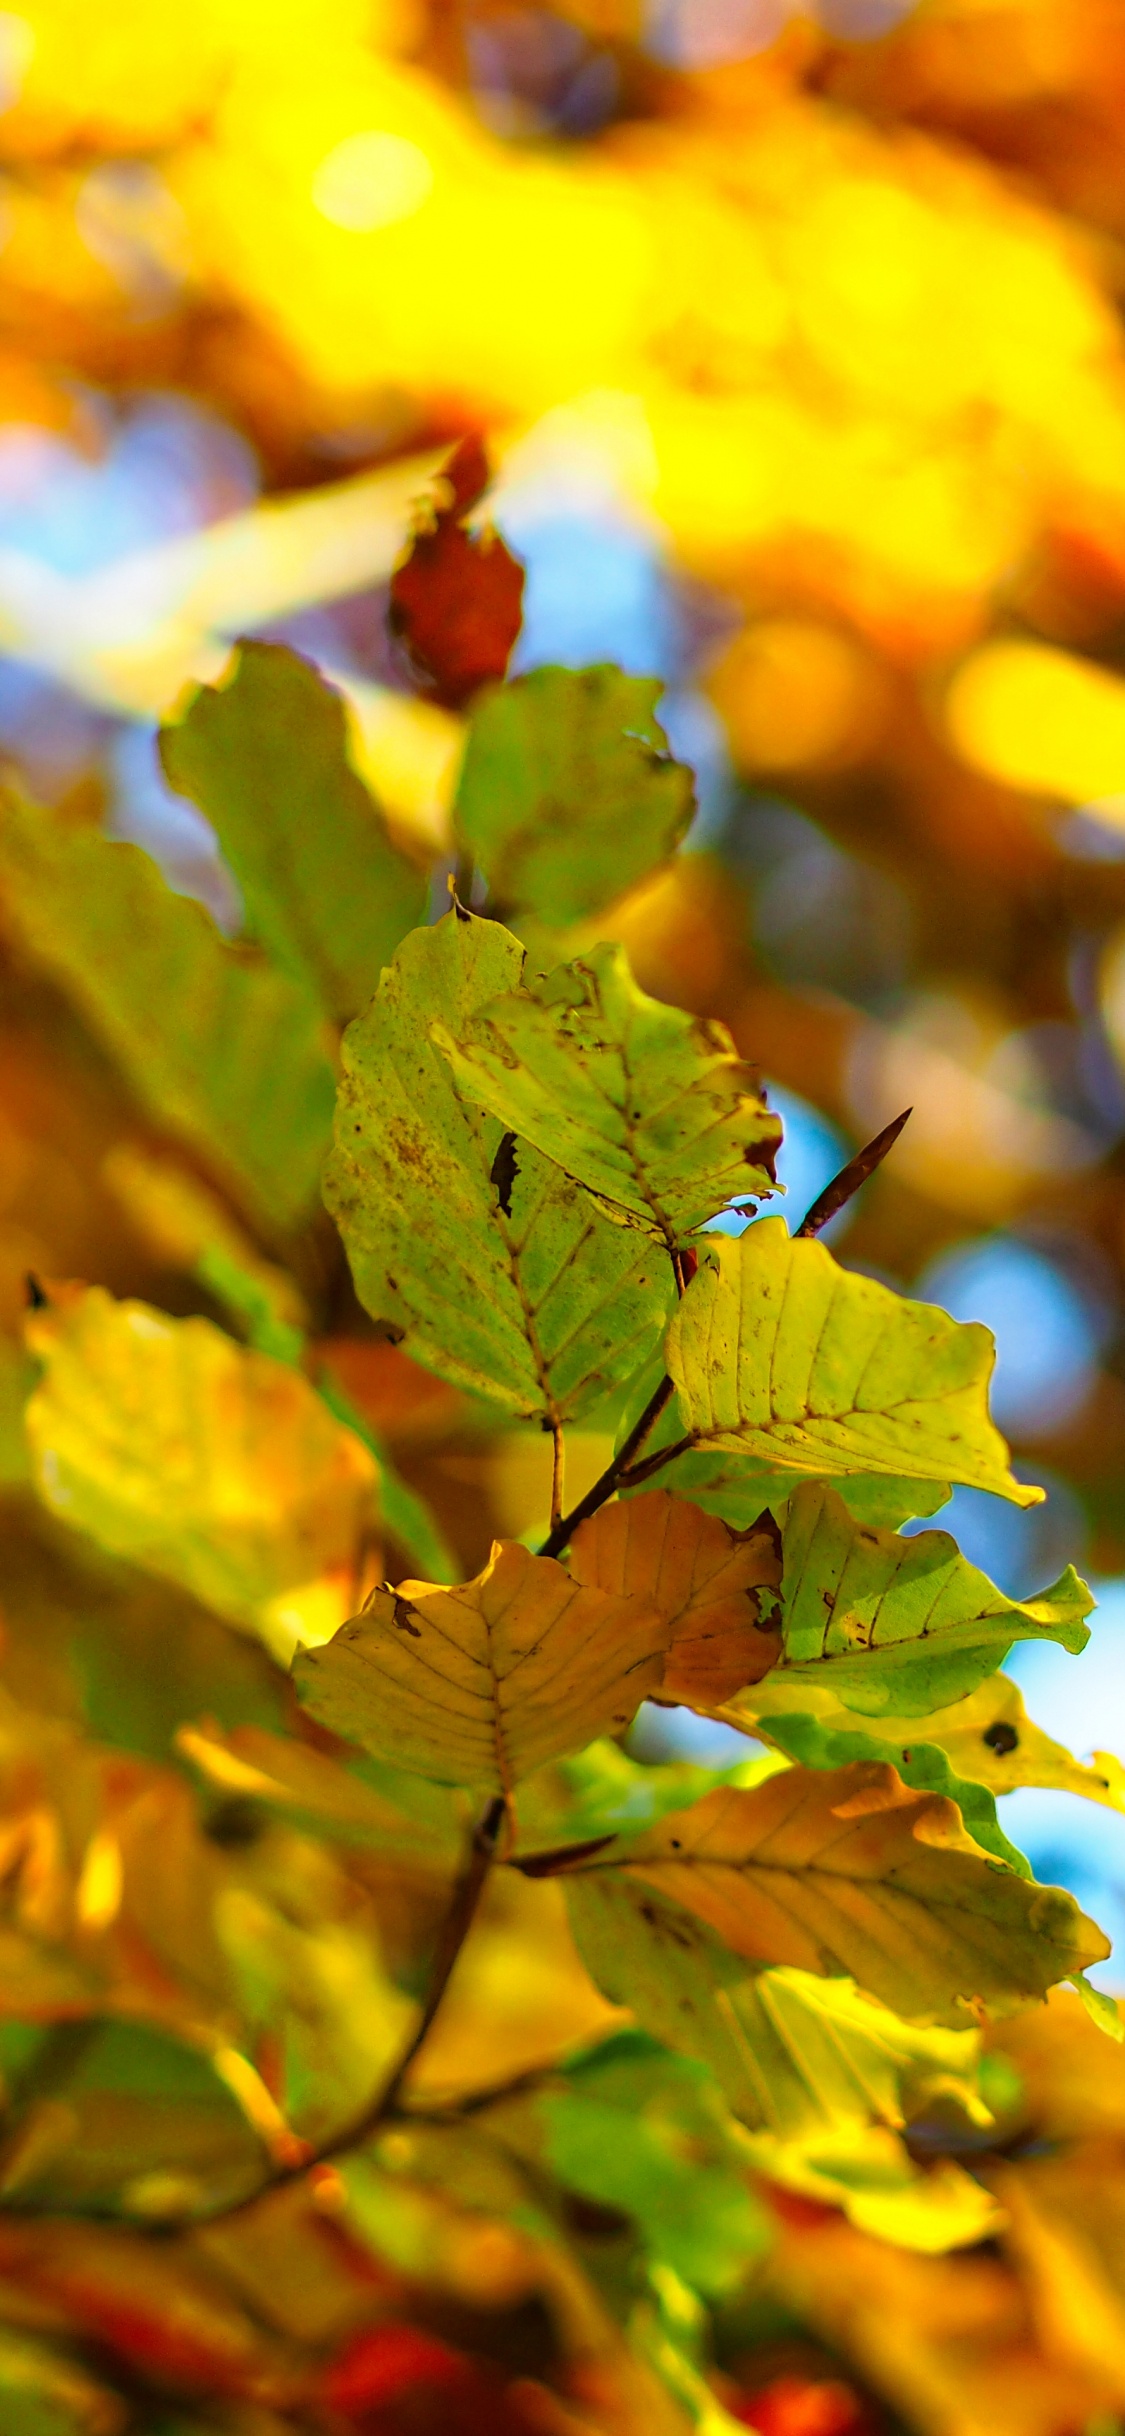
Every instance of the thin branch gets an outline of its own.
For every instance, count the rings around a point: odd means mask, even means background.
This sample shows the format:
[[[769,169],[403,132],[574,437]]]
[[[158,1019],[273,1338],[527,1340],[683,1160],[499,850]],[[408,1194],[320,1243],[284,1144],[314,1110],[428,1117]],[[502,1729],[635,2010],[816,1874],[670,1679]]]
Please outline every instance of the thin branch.
[[[554,1526],[539,1552],[541,1556],[557,1557],[565,1550],[578,1526],[608,1501],[647,1439],[674,1392],[673,1380],[665,1375],[615,1458],[576,1506]]]
[[[632,1466],[618,1476],[618,1485],[631,1489],[635,1488],[682,1455],[691,1451],[696,1442],[693,1436],[689,1434],[679,1440],[656,1451],[641,1463]]]
[[[466,1863],[458,1877],[437,1940],[429,1987],[419,2022],[378,2093],[361,2114],[320,2147],[282,2166],[246,2197],[204,2219],[208,2225],[229,2220],[248,2211],[269,2194],[362,2145],[393,2114],[406,2079],[428,2036],[445,1996],[457,1962],[477,1912],[491,1868],[508,1807],[502,1794],[489,1801],[474,1830]]]
[[[552,1533],[557,1529],[562,1519],[565,1472],[565,1439],[562,1423],[555,1419],[551,1426],[553,1449],[551,1503],[550,1519]]]
[[[881,1163],[899,1137],[913,1110],[908,1107],[855,1155],[826,1187],[810,1208],[795,1234],[797,1238],[814,1238],[852,1197]]]

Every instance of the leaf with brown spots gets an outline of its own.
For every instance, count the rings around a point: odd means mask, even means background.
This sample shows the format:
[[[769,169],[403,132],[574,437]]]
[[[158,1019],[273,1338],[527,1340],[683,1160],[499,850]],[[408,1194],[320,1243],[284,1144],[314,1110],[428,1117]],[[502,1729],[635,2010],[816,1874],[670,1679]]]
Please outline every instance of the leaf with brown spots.
[[[741,1533],[666,1490],[654,1490],[624,1503],[608,1504],[579,1527],[573,1543],[570,1568],[577,1581],[622,1595],[643,1594],[651,1599],[670,1627],[671,1639],[659,1691],[667,1699],[704,1704],[730,1700],[736,1691],[761,1682],[781,1650],[777,1593],[781,1579],[780,1538],[771,1517],[765,1515],[749,1530]]]
[[[472,534],[462,521],[487,488],[490,470],[482,441],[476,435],[462,440],[442,471],[451,496],[432,521],[416,530],[408,555],[391,579],[390,622],[393,633],[404,643],[421,684],[441,704],[459,710],[484,684],[502,679],[521,624],[524,570],[498,535],[487,529]]]

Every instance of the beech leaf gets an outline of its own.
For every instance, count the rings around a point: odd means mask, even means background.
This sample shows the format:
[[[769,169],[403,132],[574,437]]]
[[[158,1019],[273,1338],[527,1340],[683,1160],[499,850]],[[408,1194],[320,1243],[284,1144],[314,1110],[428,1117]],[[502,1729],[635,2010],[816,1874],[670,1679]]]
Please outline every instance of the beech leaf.
[[[309,1212],[331,1126],[334,1080],[315,999],[253,949],[228,945],[203,907],[167,887],[155,863],[136,845],[111,841],[94,830],[8,796],[0,803],[0,913],[25,953],[59,985],[118,1065],[149,1116],[162,1131],[189,1143],[256,1214],[289,1227]]]
[[[607,1504],[578,1528],[571,1549],[571,1572],[577,1581],[622,1595],[643,1594],[667,1622],[671,1636],[659,1691],[667,1699],[692,1703],[722,1702],[767,1673],[781,1650],[777,1592],[781,1581],[780,1539],[769,1515],[745,1533],[733,1532],[724,1522],[662,1489],[623,1503]]]
[[[427,889],[424,876],[391,844],[377,806],[350,762],[343,700],[309,663],[284,646],[248,640],[219,685],[199,688],[178,724],[164,728],[159,744],[165,775],[175,791],[193,800],[211,823],[242,894],[247,932],[334,1017],[344,1021],[367,1003],[403,934],[422,918]]]
[[[801,1483],[789,1503],[783,1533],[783,1644],[778,1663],[781,1671],[829,1684],[845,1708],[874,1716],[888,1709],[905,1716],[923,1716],[972,1691],[1000,1662],[1016,1639],[1051,1639],[1077,1654],[1090,1638],[1084,1621],[1095,1600],[1072,1566],[1038,1597],[1019,1601],[1000,1591],[961,1554],[950,1534],[934,1529],[906,1537],[856,1522],[827,1483]]]
[[[377,1514],[377,1466],[359,1439],[336,1421],[301,1372],[236,1344],[204,1318],[174,1319],[140,1301],[118,1302],[98,1287],[35,1313],[27,1324],[28,1342],[45,1366],[25,1412],[35,1485],[52,1512],[110,1552],[182,1587],[231,1623],[260,1634],[280,1657],[289,1658],[296,1634],[286,1621],[286,1597],[339,1571],[335,1624],[346,1607],[355,1562]]]
[[[517,1144],[461,1094],[449,1064],[431,1044],[426,1027],[437,1009],[458,1034],[479,1007],[518,979],[523,950],[502,926],[456,910],[437,925],[411,933],[383,976],[373,1005],[345,1034],[334,1147],[326,1169],[324,1197],[343,1234],[358,1294],[369,1313],[402,1331],[407,1351],[441,1376],[527,1419],[578,1421],[653,1351],[665,1323],[670,1282],[652,1245],[610,1224],[593,1203],[525,1141]]]
[[[692,771],[674,759],[654,712],[663,688],[659,679],[627,675],[614,666],[581,668],[541,667],[482,697],[472,714],[454,809],[455,831],[485,874],[499,906],[561,928],[585,920],[625,893],[674,852],[694,816]]]
[[[1080,1761],[1028,1716],[1019,1687],[1002,1673],[994,1673],[965,1697],[926,1715],[921,1726],[916,1718],[900,1714],[864,1717],[864,1728],[873,1755],[890,1758],[903,1774],[905,1759],[923,1748],[940,1751],[967,1791],[986,1787],[992,1797],[1027,1787],[1071,1792],[1109,1808],[1125,1811],[1125,1767],[1116,1755],[1095,1751],[1092,1763]],[[834,1695],[834,1680],[803,1691],[799,1675],[777,1673],[737,1704],[737,1721],[753,1734],[761,1728],[788,1750],[791,1743],[775,1730],[781,1723],[788,1738],[790,1711],[812,1710],[818,1727],[825,1735],[855,1730],[855,1720]],[[724,1713],[736,1720],[733,1706]]]
[[[966,2019],[1007,2012],[1108,1953],[1107,1941],[1061,1890],[1039,1888],[985,1856],[967,1834],[951,1800],[907,1788],[892,1766],[874,1762],[823,1772],[791,1767],[771,1776],[752,1791],[720,1788],[681,1813],[670,1813],[637,1839],[619,1839],[572,1865],[576,1878],[594,1877],[614,1915],[643,1914],[652,1892],[704,1922],[729,1950],[758,1965],[783,1964],[829,1976],[845,1975],[908,2019],[963,2025]]]
[[[470,1582],[449,1589],[415,1581],[375,1590],[362,1613],[341,1628],[325,1647],[300,1653],[294,1671],[299,1700],[323,1725],[383,1759],[443,1783],[459,1783],[503,1793],[549,1760],[580,1749],[601,1734],[624,1726],[660,1679],[668,1636],[665,1622],[645,1596],[622,1597],[577,1583],[560,1565],[512,1543],[495,1543],[487,1567]]]
[[[995,1353],[990,1333],[980,1323],[959,1324],[935,1307],[902,1298],[874,1279],[842,1269],[820,1242],[790,1238],[781,1219],[764,1219],[736,1240],[715,1239],[672,1317],[664,1349],[685,1425],[696,1445],[750,1455],[776,1471],[821,1478],[860,1473],[959,1482],[999,1494],[1024,1507],[1042,1501],[1043,1492],[1013,1479],[1004,1443],[988,1416],[987,1390]]]
[[[597,1195],[620,1224],[657,1235],[672,1249],[734,1198],[774,1191],[773,1163],[781,1136],[780,1120],[767,1109],[753,1072],[738,1056],[726,1027],[652,1000],[636,986],[621,946],[606,944],[487,1005],[459,1033],[442,1020],[430,1026],[464,1093]]]
[[[451,709],[461,708],[483,684],[502,678],[521,625],[524,570],[498,535],[488,530],[470,534],[462,519],[481,497],[489,481],[488,461],[479,437],[463,439],[441,472],[450,500],[415,531],[407,556],[391,578],[390,628],[404,643],[419,679],[434,698]]]

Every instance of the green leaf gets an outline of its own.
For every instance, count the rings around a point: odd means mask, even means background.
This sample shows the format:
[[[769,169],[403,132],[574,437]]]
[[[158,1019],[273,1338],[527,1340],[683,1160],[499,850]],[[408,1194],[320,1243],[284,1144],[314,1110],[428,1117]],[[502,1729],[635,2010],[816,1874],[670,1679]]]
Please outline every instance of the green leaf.
[[[663,689],[661,680],[627,675],[611,665],[573,669],[544,666],[482,696],[472,713],[454,810],[454,829],[486,875],[499,906],[564,928],[596,914],[671,856],[689,826],[695,808],[692,772],[673,758],[654,711]]]
[[[696,2291],[715,2298],[730,2290],[768,2243],[768,2220],[748,2189],[744,2155],[711,2077],[695,2059],[670,2054],[642,2033],[625,2030],[568,2067],[562,2087],[549,2087],[532,2105],[543,2131],[544,2160],[567,2190],[633,2217],[648,2251],[673,2267]],[[498,2129],[505,2129],[506,2115],[498,2109]]]
[[[644,1596],[622,1597],[574,1582],[562,1566],[510,1542],[494,1544],[489,1563],[473,1581],[448,1589],[414,1581],[374,1590],[362,1614],[343,1626],[325,1647],[302,1651],[294,1668],[298,1697],[320,1722],[379,1758],[444,1783],[472,1785],[501,1793],[557,1756],[577,1750],[615,1726],[624,1726],[660,1679],[671,1627]]]
[[[545,978],[533,978],[456,1026],[443,1019],[430,1027],[465,1093],[601,1199],[619,1223],[660,1237],[671,1249],[733,1199],[774,1191],[773,1163],[781,1136],[780,1122],[765,1106],[752,1070],[739,1059],[726,1028],[648,998],[633,981],[622,947],[604,944]]]
[[[1107,1954],[1107,1942],[1066,1893],[1034,1886],[978,1850],[949,1800],[907,1788],[891,1766],[864,1764],[824,1773],[791,1767],[749,1791],[720,1789],[634,1838],[617,1840],[563,1868],[568,1899],[577,1880],[594,1881],[605,1918],[635,1937],[653,1893],[706,1923],[730,1951],[757,1965],[783,1964],[829,1976],[843,1974],[909,2019],[958,2025],[983,2013],[1001,2015]]]
[[[875,1280],[841,1269],[822,1244],[789,1236],[780,1218],[750,1226],[738,1241],[716,1238],[672,1317],[664,1349],[687,1428],[695,1444],[753,1457],[773,1470],[820,1478],[870,1473],[943,1482],[952,1480],[998,1493],[1023,1506],[1042,1501],[1043,1491],[1016,1482],[1008,1468],[1004,1443],[987,1415],[987,1388],[995,1354],[990,1333],[978,1323],[959,1324],[935,1307],[903,1299]]]
[[[125,2436],[129,2415],[124,2399],[95,2377],[69,2351],[57,2351],[35,2337],[6,2328],[0,2334],[0,2415],[6,2436]]]
[[[160,754],[169,785],[195,802],[212,825],[244,899],[245,930],[335,1018],[345,1020],[367,1004],[401,937],[423,917],[427,884],[421,873],[391,844],[378,808],[350,762],[344,701],[308,662],[284,646],[246,640],[220,685],[200,687],[179,722],[161,731]]]
[[[0,804],[0,907],[22,950],[60,986],[116,1061],[157,1127],[191,1145],[254,1213],[277,1225],[292,1226],[305,1216],[314,1197],[331,1123],[333,1076],[315,1000],[253,950],[226,944],[203,907],[171,891],[146,853],[7,795]]]
[[[360,1299],[371,1315],[403,1331],[408,1352],[438,1374],[526,1419],[577,1422],[651,1353],[665,1322],[670,1282],[652,1246],[612,1225],[552,1163],[522,1141],[516,1144],[461,1094],[448,1064],[431,1044],[427,1028],[436,1011],[456,1034],[467,1027],[477,1009],[518,980],[523,950],[502,926],[458,912],[408,938],[383,977],[374,1004],[346,1033],[334,1147],[325,1175],[325,1199],[342,1232]]]
[[[782,1647],[777,1671],[828,1684],[845,1708],[867,1715],[923,1716],[965,1696],[996,1668],[1016,1639],[1051,1639],[1077,1654],[1089,1639],[1083,1619],[1094,1608],[1093,1596],[1071,1566],[1052,1587],[1029,1601],[1010,1599],[964,1558],[947,1532],[927,1531],[906,1537],[853,1521],[840,1497],[826,1483],[803,1483],[790,1500],[782,1537]]]
[[[657,1766],[634,1761],[618,1744],[606,1738],[540,1772],[520,1786],[515,1803],[515,1849],[525,1855],[608,1836],[638,1831],[722,1784],[753,1785],[785,1763],[779,1755],[755,1756],[726,1769],[713,1769],[681,1761]]]
[[[940,1746],[925,1740],[894,1748],[893,1755],[878,1734],[859,1731],[841,1709],[842,1730],[830,1727],[819,1717],[805,1713],[774,1715],[767,1724],[759,1719],[751,1730],[765,1732],[780,1751],[803,1767],[833,1769],[864,1760],[891,1758],[904,1782],[914,1789],[937,1792],[955,1802],[972,1840],[1022,1876],[1031,1878],[1031,1866],[998,1825],[995,1796],[982,1785],[957,1776]]]
[[[354,1433],[338,1424],[302,1373],[233,1342],[204,1318],[174,1319],[138,1301],[118,1302],[98,1287],[32,1315],[27,1339],[45,1367],[25,1414],[35,1485],[50,1510],[106,1550],[181,1586],[224,1619],[261,1636],[283,1661],[313,1620],[300,1615],[299,1594],[311,1589],[316,1613],[321,1577],[336,1575],[323,1594],[331,1632],[348,1611],[356,1562],[376,1517],[377,1467]]]

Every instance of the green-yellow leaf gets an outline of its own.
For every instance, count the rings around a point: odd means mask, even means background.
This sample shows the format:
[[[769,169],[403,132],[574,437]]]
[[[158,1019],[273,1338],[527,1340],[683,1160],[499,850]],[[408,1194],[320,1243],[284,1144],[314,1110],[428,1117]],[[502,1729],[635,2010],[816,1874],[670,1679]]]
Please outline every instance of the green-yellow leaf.
[[[542,667],[482,696],[472,713],[454,810],[455,831],[487,876],[493,896],[503,908],[564,928],[594,915],[673,854],[695,811],[692,772],[673,758],[654,711],[663,687],[658,679],[627,675],[614,666],[598,665],[577,669]]]
[[[804,1711],[771,1713],[768,1723],[759,1717],[752,1725],[736,1705],[720,1712],[725,1719],[766,1737],[773,1746],[803,1767],[833,1769],[864,1760],[890,1758],[905,1782],[911,1789],[940,1793],[956,1803],[966,1829],[977,1844],[1023,1876],[1032,1877],[1029,1863],[1003,1832],[997,1817],[995,1796],[984,1786],[956,1774],[945,1751],[933,1741],[915,1738],[910,1720],[900,1720],[901,1728],[911,1739],[889,1750],[880,1721],[877,1730],[858,1730],[855,1718],[840,1704],[832,1703],[836,1724]],[[920,1729],[923,1736],[929,1735],[929,1721]]]
[[[958,1777],[999,1796],[1026,1786],[1074,1793],[1112,1809],[1125,1810],[1125,1769],[1116,1755],[1097,1751],[1091,1765],[1077,1759],[1028,1717],[1019,1687],[1001,1673],[995,1673],[964,1698],[919,1719],[900,1714],[864,1717],[864,1729],[878,1755],[890,1758],[902,1773],[906,1754],[920,1747],[919,1738],[945,1754]],[[773,1739],[775,1723],[793,1711],[812,1711],[825,1732],[855,1729],[855,1720],[835,1696],[833,1678],[806,1687],[799,1675],[776,1672],[723,1712],[751,1734],[763,1727]]]
[[[1004,2013],[1108,1953],[1108,1943],[1065,1892],[1036,1887],[983,1854],[965,1831],[954,1804],[938,1795],[911,1791],[891,1766],[866,1763],[827,1773],[787,1768],[750,1791],[718,1789],[684,1812],[668,1814],[642,1836],[615,1841],[575,1864],[573,1876],[597,1881],[601,1901],[623,1920],[643,1912],[653,1893],[705,1923],[729,1950],[758,1965],[783,1964],[829,1976],[844,1974],[909,2019],[961,2025],[968,2018]]]
[[[781,1135],[780,1121],[766,1108],[752,1070],[739,1059],[726,1028],[649,999],[633,981],[623,949],[606,943],[548,976],[515,986],[458,1028],[443,1018],[430,1027],[466,1094],[603,1200],[619,1223],[660,1237],[671,1249],[733,1199],[774,1191],[773,1164]]]
[[[1024,1602],[1008,1597],[964,1558],[947,1532],[927,1531],[906,1537],[855,1522],[839,1496],[826,1483],[803,1482],[789,1502],[783,1533],[783,1634],[778,1669],[829,1685],[845,1708],[867,1715],[925,1716],[974,1690],[996,1667],[1016,1639],[1053,1639],[1075,1654],[1090,1638],[1084,1619],[1094,1606],[1092,1595],[1071,1566],[1051,1588]]]
[[[959,1482],[1002,1494],[1021,1506],[1041,1502],[1043,1491],[1016,1482],[1007,1466],[1007,1448],[988,1416],[987,1390],[994,1357],[992,1337],[980,1323],[959,1324],[935,1307],[903,1299],[874,1279],[842,1270],[822,1243],[790,1237],[781,1219],[765,1219],[735,1240],[716,1238],[671,1319],[665,1354],[693,1444],[752,1456],[775,1471],[826,1479],[856,1473]]]
[[[181,721],[161,732],[161,759],[170,786],[196,803],[213,826],[242,893],[246,931],[334,1017],[345,1021],[367,1003],[402,936],[424,915],[425,877],[391,844],[377,806],[350,762],[343,700],[309,663],[286,647],[251,640],[240,645],[233,665],[219,686],[203,686],[193,696]]]
[[[202,906],[169,890],[151,858],[135,845],[109,841],[93,829],[6,796],[0,804],[0,914],[23,950],[59,985],[118,1064],[152,1121],[194,1147],[256,1215],[289,1226],[308,1214],[330,1130],[334,1083],[316,1001],[253,949],[229,945]]]
[[[355,1435],[335,1421],[302,1373],[238,1345],[203,1318],[173,1319],[139,1301],[118,1302],[96,1287],[29,1320],[28,1340],[45,1367],[26,1409],[26,1425],[36,1487],[51,1510],[110,1552],[183,1587],[228,1621],[264,1637],[277,1655],[288,1659],[297,1634],[289,1613],[306,1587],[337,1576],[331,1630],[347,1610],[351,1578],[376,1513],[377,1466]]]
[[[554,1164],[521,1140],[518,1145],[459,1091],[450,1067],[430,1042],[427,1028],[436,1013],[458,1034],[483,1004],[518,981],[523,951],[503,926],[458,912],[408,938],[382,978],[375,1002],[345,1035],[334,1148],[325,1174],[325,1197],[343,1235],[360,1299],[371,1314],[403,1331],[408,1352],[438,1374],[526,1419],[576,1422],[649,1356],[665,1323],[669,1280],[654,1246],[610,1224]]]
[[[488,1565],[473,1581],[448,1589],[414,1581],[374,1591],[361,1615],[342,1627],[325,1647],[303,1651],[294,1665],[298,1697],[320,1722],[384,1760],[444,1783],[463,1783],[502,1793],[546,1763],[626,1724],[661,1677],[670,1628],[649,1600],[583,1587],[553,1560],[533,1556],[518,1543],[495,1543]]]

